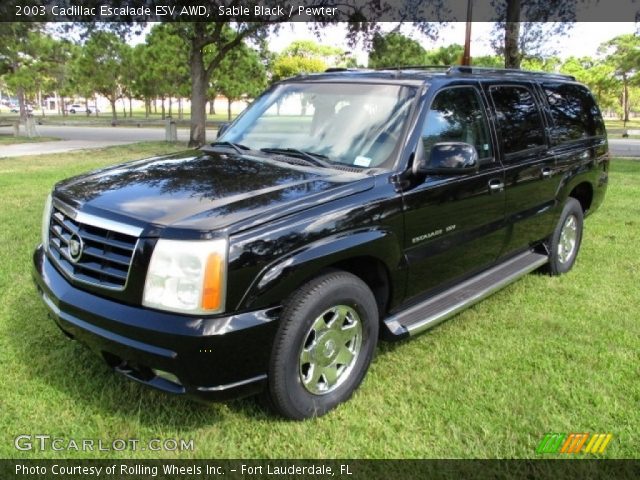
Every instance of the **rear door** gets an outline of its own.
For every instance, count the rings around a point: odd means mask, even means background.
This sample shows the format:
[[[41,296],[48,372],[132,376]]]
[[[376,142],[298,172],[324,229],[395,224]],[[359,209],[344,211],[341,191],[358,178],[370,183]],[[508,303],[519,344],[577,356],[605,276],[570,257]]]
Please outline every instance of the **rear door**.
[[[444,286],[485,267],[494,262],[504,242],[505,232],[503,228],[505,200],[503,170],[496,158],[482,94],[477,84],[441,88],[433,97],[423,121],[421,138],[426,159],[434,143],[454,141],[469,143],[475,147],[480,158],[480,172],[460,175],[437,175],[427,176],[422,183],[403,193],[405,213],[405,252],[409,267],[407,294],[410,298],[435,288]]]
[[[505,176],[507,236],[501,256],[508,255],[525,248],[549,235],[553,227],[553,207],[560,177],[555,159],[549,149],[546,120],[542,113],[541,107],[534,85],[526,82],[516,83],[506,83],[486,84],[487,94],[491,100],[498,137],[500,159],[504,166]]]

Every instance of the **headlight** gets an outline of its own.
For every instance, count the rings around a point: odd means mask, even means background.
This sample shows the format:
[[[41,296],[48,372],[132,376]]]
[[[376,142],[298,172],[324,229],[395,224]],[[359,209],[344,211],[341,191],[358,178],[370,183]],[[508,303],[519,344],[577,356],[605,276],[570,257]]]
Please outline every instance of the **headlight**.
[[[43,247],[46,251],[49,247],[49,234],[50,220],[52,208],[52,195],[50,192],[45,202],[42,219],[41,230],[41,239]]]
[[[143,297],[143,306],[175,312],[197,314],[209,314],[222,312],[224,308],[224,301],[226,290],[226,269],[227,241],[223,239],[200,241],[184,241],[159,239],[152,254],[146,278]]]

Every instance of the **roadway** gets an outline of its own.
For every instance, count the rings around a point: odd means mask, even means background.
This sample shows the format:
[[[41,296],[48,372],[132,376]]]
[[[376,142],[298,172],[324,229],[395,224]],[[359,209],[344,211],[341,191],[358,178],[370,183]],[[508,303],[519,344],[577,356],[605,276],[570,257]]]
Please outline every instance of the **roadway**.
[[[51,126],[43,125],[37,127],[37,132],[42,136],[56,137],[62,139],[58,141],[30,143],[0,146],[0,157],[4,157],[56,153],[82,149],[101,148],[109,146],[128,144],[144,141],[162,141],[166,138],[164,128],[135,127],[59,126]],[[640,157],[640,139],[628,139],[610,138],[609,144],[612,157]],[[188,142],[189,134],[188,129],[178,129],[178,141]],[[207,138],[212,141],[215,137],[216,129],[207,130]],[[6,128],[8,134],[11,129]]]
[[[61,126],[41,125],[36,127],[37,132],[40,136],[55,137],[61,139],[56,141],[28,143],[0,146],[0,157],[7,157],[42,154],[58,153],[81,149],[105,148],[109,146],[129,144],[144,141],[165,141],[165,129],[160,127],[156,128],[144,127],[115,127],[107,126],[103,127]],[[187,142],[189,138],[189,129],[177,129],[179,141]],[[207,139],[215,139],[216,130],[207,130]],[[3,134],[11,131],[9,127],[1,130]]]

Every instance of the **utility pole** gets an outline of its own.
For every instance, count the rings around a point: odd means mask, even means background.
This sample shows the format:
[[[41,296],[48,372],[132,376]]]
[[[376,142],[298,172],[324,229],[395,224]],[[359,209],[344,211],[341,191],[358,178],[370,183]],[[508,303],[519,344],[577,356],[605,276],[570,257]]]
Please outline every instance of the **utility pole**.
[[[465,36],[464,51],[462,59],[461,64],[467,66],[471,65],[470,47],[471,37],[472,15],[472,6],[473,0],[467,0],[467,8],[466,31]]]

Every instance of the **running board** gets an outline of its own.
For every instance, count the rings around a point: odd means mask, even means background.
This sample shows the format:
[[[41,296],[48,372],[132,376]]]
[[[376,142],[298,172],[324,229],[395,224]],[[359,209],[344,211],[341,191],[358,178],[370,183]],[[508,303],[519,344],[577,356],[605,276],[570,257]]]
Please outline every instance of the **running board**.
[[[497,291],[548,262],[548,256],[528,251],[514,257],[475,276],[386,319],[385,323],[391,334],[398,337],[413,336],[438,324]]]

